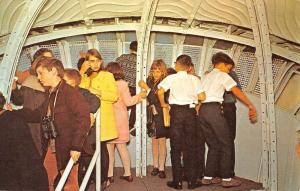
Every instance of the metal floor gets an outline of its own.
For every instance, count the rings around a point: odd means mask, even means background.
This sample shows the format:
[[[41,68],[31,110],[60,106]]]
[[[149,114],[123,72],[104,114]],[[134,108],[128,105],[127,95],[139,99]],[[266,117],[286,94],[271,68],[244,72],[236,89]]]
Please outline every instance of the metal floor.
[[[147,176],[142,178],[134,177],[134,181],[132,183],[119,179],[119,176],[123,174],[123,169],[121,168],[115,168],[115,175],[114,179],[115,179],[114,183],[108,188],[105,190],[110,191],[172,191],[176,190],[171,188],[167,187],[166,182],[170,180],[171,180],[171,169],[169,166],[166,170],[167,178],[165,179],[161,179],[158,177],[153,177],[150,173],[152,168],[150,166],[147,171]],[[193,190],[198,191],[243,191],[258,190],[262,190],[262,184],[253,181],[240,178],[240,181],[241,179],[243,183],[240,187],[230,188],[223,188],[222,186],[218,185],[202,186],[196,189]],[[188,190],[187,188],[187,184],[185,181],[183,184],[183,191]],[[95,190],[95,188],[91,185],[89,191],[91,191]],[[135,169],[132,169],[133,175],[136,174],[134,173]]]

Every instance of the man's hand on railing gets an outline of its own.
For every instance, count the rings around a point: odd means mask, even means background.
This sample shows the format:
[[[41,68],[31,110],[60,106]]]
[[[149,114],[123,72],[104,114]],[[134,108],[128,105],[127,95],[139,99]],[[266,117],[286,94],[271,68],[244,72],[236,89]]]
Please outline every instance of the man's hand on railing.
[[[74,162],[74,163],[77,162],[81,154],[81,152],[75,151],[70,151],[70,155],[72,159]]]

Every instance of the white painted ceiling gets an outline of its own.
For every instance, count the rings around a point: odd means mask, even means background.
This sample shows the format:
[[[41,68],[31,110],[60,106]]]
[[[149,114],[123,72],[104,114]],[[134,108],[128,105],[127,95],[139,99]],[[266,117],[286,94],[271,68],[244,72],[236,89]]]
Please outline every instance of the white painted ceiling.
[[[140,17],[146,2],[142,0],[53,0],[49,0],[35,21],[33,28],[40,27],[50,26],[89,19],[94,19],[132,17]],[[195,8],[197,8],[194,19],[201,21],[207,21],[225,23],[243,27],[251,29],[249,14],[245,0],[159,0],[155,16],[172,18],[189,19]],[[264,0],[266,9],[270,34],[293,42],[300,43],[300,0]],[[0,36],[8,35],[12,30],[17,19],[26,1],[27,0],[0,0]]]

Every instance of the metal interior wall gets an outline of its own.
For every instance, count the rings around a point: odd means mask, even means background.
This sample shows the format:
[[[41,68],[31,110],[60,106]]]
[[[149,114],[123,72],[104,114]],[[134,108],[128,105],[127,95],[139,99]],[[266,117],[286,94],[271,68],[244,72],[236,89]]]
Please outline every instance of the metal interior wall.
[[[268,26],[266,16],[266,12],[264,2],[257,0],[246,0],[251,23],[254,35],[254,38],[256,46],[256,55],[258,63],[259,74],[260,82],[261,100],[262,120],[263,151],[262,155],[263,159],[262,166],[263,172],[263,183],[264,187],[268,190],[277,191],[277,141],[275,121],[274,104],[274,92],[273,88],[272,65],[272,55],[269,34]]]

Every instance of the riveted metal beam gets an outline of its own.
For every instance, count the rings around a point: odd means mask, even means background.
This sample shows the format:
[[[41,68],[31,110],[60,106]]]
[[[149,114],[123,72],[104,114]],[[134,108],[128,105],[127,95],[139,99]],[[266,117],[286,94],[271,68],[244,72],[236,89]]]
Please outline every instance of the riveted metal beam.
[[[256,50],[256,55],[258,63],[259,74],[260,82],[261,100],[262,130],[262,139],[263,150],[262,154],[263,160],[262,166],[263,180],[262,180],[264,187],[268,190],[277,191],[277,145],[276,126],[275,122],[274,101],[274,88],[272,73],[272,54],[270,42],[266,11],[264,1],[260,0],[246,0],[247,5],[254,37],[255,44]]]
[[[27,1],[22,10],[14,26],[9,38],[5,51],[2,63],[1,62],[0,69],[1,74],[0,77],[0,90],[3,94],[7,96],[7,101],[11,100],[10,99],[11,89],[11,83],[14,77],[20,55],[22,49],[28,34],[32,26],[38,15],[47,1],[48,0],[27,0]]]
[[[145,1],[145,5],[142,13],[140,29],[137,31],[138,43],[137,62],[136,69],[137,67],[136,78],[136,85],[138,88],[138,81],[141,79],[146,80],[146,74],[147,60],[150,38],[150,34],[154,17],[159,0],[149,0]],[[141,118],[137,117],[136,121],[136,176],[146,176],[147,154],[147,143],[146,120],[146,103],[144,100],[141,105],[136,106],[137,116],[143,116]]]

